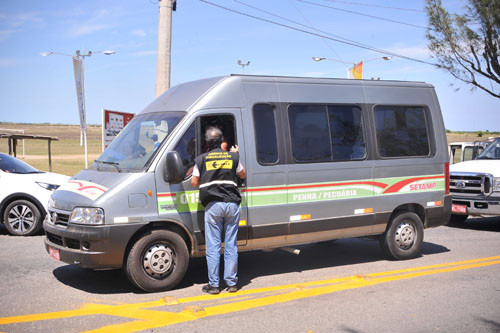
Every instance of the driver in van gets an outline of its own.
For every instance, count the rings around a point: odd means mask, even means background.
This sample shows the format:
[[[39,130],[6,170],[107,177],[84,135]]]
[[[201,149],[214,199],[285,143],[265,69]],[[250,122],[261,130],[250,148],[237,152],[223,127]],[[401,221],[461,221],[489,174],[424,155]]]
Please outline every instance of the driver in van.
[[[210,127],[206,132],[205,137],[210,150],[195,159],[195,165],[192,176],[191,184],[195,187],[200,186],[200,199],[205,209],[205,223],[206,257],[208,269],[208,284],[204,286],[201,291],[212,294],[220,294],[219,277],[220,255],[222,241],[222,233],[224,233],[224,279],[229,293],[238,291],[237,282],[237,266],[238,262],[237,241],[237,236],[240,214],[239,205],[241,201],[241,196],[237,187],[236,175],[243,179],[247,176],[244,166],[239,162],[238,146],[232,146],[229,153],[223,149],[223,140],[222,131],[216,127]]]

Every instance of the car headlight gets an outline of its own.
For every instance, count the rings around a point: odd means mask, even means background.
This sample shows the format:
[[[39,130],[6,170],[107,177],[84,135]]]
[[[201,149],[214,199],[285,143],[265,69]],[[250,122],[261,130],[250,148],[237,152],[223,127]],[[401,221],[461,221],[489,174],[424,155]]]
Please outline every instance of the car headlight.
[[[59,186],[60,185],[51,184],[42,182],[38,182],[36,181],[37,184],[43,188],[48,190],[52,191],[56,190]]]
[[[99,208],[83,207],[77,207],[73,209],[73,210],[68,223],[82,224],[95,225],[100,225],[104,224],[104,213],[103,209]]]
[[[493,191],[496,192],[500,192],[500,178],[493,178]]]

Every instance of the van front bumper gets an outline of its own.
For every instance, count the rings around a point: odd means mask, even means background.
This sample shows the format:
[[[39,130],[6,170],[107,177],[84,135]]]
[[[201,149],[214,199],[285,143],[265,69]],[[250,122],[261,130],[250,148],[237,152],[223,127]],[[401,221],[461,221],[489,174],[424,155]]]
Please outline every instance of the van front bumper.
[[[453,204],[467,206],[467,215],[500,215],[500,197],[496,196],[497,197],[484,196],[470,197],[453,196]]]
[[[46,250],[49,253],[58,252],[59,258],[63,262],[71,264],[77,264],[84,268],[97,269],[122,268],[124,257],[127,245],[132,237],[144,224],[140,223],[117,225],[89,226],[68,224],[67,226],[61,226],[48,223],[46,218],[44,222],[44,228],[46,236],[44,241]],[[52,248],[51,252],[48,248]]]

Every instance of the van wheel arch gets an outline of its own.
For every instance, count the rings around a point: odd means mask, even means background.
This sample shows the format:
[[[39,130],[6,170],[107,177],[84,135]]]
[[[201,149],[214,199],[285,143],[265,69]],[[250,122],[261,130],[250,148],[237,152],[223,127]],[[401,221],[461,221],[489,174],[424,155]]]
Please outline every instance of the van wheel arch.
[[[132,236],[128,242],[124,255],[123,260],[123,267],[125,267],[128,256],[133,245],[140,239],[145,235],[153,230],[161,229],[171,231],[176,233],[181,236],[184,241],[185,242],[189,252],[192,253],[194,249],[194,240],[192,236],[185,228],[181,226],[177,223],[172,221],[155,221],[157,222],[152,222],[146,225],[140,229]]]
[[[405,212],[411,212],[417,214],[421,221],[422,221],[424,228],[426,227],[426,216],[424,207],[418,204],[412,203],[407,203],[409,204],[404,204],[399,206],[395,209],[393,211],[388,221],[386,228],[386,233],[390,225],[390,221],[391,221],[398,215]]]

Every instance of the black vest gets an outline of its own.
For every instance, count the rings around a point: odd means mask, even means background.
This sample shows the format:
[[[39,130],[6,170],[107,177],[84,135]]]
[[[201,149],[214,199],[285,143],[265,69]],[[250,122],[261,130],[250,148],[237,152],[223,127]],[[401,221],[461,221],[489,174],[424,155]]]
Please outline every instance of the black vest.
[[[200,173],[200,198],[201,202],[205,207],[210,203],[215,201],[220,202],[231,202],[240,204],[241,200],[241,196],[237,187],[236,180],[236,170],[239,163],[239,157],[238,153],[228,152],[218,148],[212,150],[197,157],[195,161]]]

